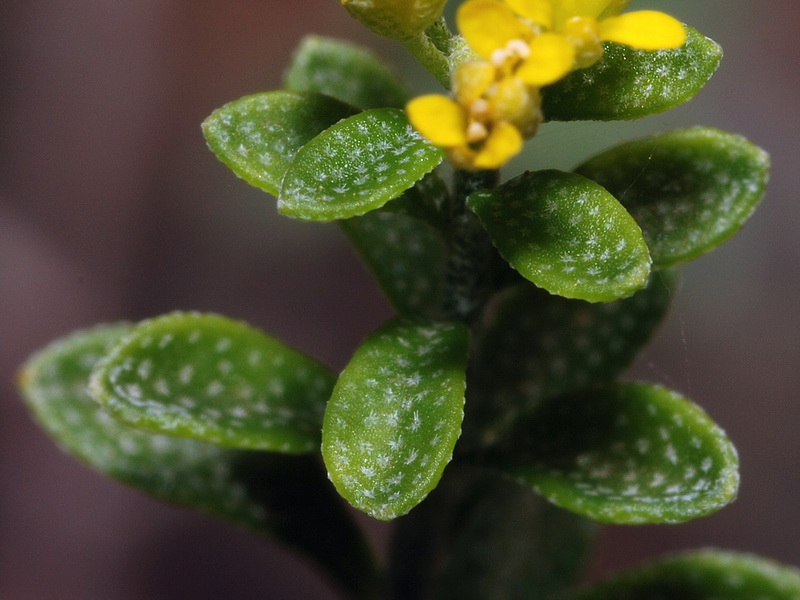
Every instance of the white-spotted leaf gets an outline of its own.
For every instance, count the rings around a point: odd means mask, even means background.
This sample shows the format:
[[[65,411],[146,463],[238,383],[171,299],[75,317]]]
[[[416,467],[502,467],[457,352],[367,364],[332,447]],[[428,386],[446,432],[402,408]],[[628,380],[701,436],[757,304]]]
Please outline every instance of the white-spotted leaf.
[[[247,96],[231,102],[216,110],[202,123],[203,133],[210,148],[218,158],[237,175],[252,185],[277,196],[285,172],[298,150],[310,140],[339,120],[355,114],[359,109],[328,96],[314,92],[274,91]]]
[[[278,208],[281,213],[302,220],[329,221],[354,217],[379,208],[411,187],[443,160],[442,150],[433,146],[419,135],[410,125],[404,113],[397,109],[386,108],[368,110],[338,123],[317,136],[299,151],[284,177],[278,198]]]
[[[494,189],[478,191],[468,197],[468,206],[476,213],[503,257],[525,278],[553,294],[595,302],[606,302],[629,296],[647,283],[650,267],[650,258],[640,228],[621,204],[600,185],[580,175],[552,170],[525,173]]]
[[[130,325],[115,325],[78,332],[55,342],[34,356],[25,366],[20,379],[20,386],[28,405],[40,424],[67,452],[101,472],[171,502],[213,512],[255,528],[264,522],[264,510],[232,477],[233,459],[238,454],[210,444],[149,433],[131,427],[113,418],[88,395],[87,386],[91,370],[113,345],[132,329]]]
[[[294,456],[224,449],[212,444],[142,431],[113,418],[89,396],[87,389],[91,371],[113,346],[131,330],[131,325],[111,325],[78,332],[53,343],[29,359],[20,376],[20,388],[29,408],[40,425],[65,451],[103,474],[171,503],[213,515],[276,539],[318,562],[337,584],[357,598],[372,597],[368,591],[375,582],[374,563],[361,535],[328,483],[318,460],[311,456]]]
[[[713,249],[737,232],[753,212],[764,192],[769,174],[769,158],[765,152],[740,136],[714,129],[698,127],[670,132],[627,143],[602,153],[583,164],[576,171],[597,182],[618,198],[640,225],[652,256],[655,267],[661,268],[676,265],[693,259]]]
[[[800,570],[752,555],[712,549],[706,549],[667,557],[622,573],[604,582],[573,595],[565,597],[571,600],[655,600],[670,599],[693,600],[797,600],[800,596]]]
[[[93,373],[90,390],[112,415],[136,427],[175,436],[188,437],[231,447],[295,453],[310,452],[318,448],[324,407],[335,382],[335,376],[325,367],[250,326],[217,315],[193,313],[175,313],[143,322],[116,345]]]
[[[722,50],[717,44],[692,28],[685,25],[687,39],[684,45],[676,49],[645,51],[614,43],[604,44],[605,50],[603,58],[593,66],[576,71],[557,83],[543,89],[543,112],[547,120],[613,120],[634,119],[666,111],[688,101],[698,93],[714,73],[722,57]]]
[[[503,454],[504,469],[519,482],[530,487],[557,505],[601,522],[624,524],[684,522],[716,511],[735,499],[738,487],[738,461],[735,449],[723,431],[698,407],[676,393],[656,385],[644,384],[618,384],[554,398],[541,404],[529,422],[520,425],[515,433],[517,454]]]
[[[339,378],[325,414],[322,450],[330,478],[341,495],[357,508],[378,519],[389,520],[406,513],[419,503],[436,485],[451,456],[460,431],[463,414],[468,329],[462,324],[433,323],[396,319],[387,323],[363,342]]]
[[[387,107],[402,108],[409,98],[409,92],[398,80],[392,71],[371,51],[344,41],[313,35],[305,37],[295,54],[284,78],[285,87],[290,90],[318,92],[338,99],[349,104],[365,109]]]
[[[380,209],[361,216],[339,221],[340,225],[360,254],[387,297],[400,314],[420,316],[433,316],[442,304],[443,282],[447,252],[445,240],[439,225],[440,219],[437,202],[447,193],[445,185],[439,178],[432,175],[424,178],[400,197]]]
[[[653,274],[647,287],[630,297],[616,302],[592,304],[551,295],[527,283],[504,290],[496,299],[496,305],[477,335],[470,372],[470,400],[466,414],[462,444],[513,448],[514,440],[510,432],[516,422],[524,421],[543,400],[572,391],[612,381],[626,369],[661,321],[670,305],[676,274],[669,271],[661,271]]]

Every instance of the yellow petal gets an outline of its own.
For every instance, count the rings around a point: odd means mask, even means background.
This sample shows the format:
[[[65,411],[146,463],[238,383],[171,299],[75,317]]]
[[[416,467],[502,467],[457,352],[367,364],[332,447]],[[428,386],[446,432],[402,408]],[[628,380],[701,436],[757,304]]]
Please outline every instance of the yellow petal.
[[[482,60],[464,62],[457,68],[453,74],[453,91],[459,102],[463,105],[468,105],[485,93],[495,80],[497,76],[497,69],[492,63]]]
[[[492,129],[488,137],[474,159],[473,164],[477,169],[498,169],[521,150],[523,143],[522,136],[514,126],[505,122],[498,122]]]
[[[466,135],[467,117],[463,108],[451,99],[442,95],[425,95],[413,99],[406,105],[406,111],[410,122],[418,131],[434,145],[442,147],[448,147],[464,145],[467,143]]]
[[[509,7],[496,0],[469,0],[460,6],[456,16],[458,29],[474,51],[485,58],[490,58],[495,50],[505,47],[507,43],[513,39],[523,39],[530,35],[530,30],[515,14]]]
[[[602,19],[619,14],[623,10],[630,4],[631,0],[612,0],[610,3],[598,16],[599,19]]]
[[[618,42],[641,50],[653,50],[675,48],[679,47],[685,42],[686,36],[683,25],[672,17],[664,13],[656,11],[636,11],[608,18],[600,22],[600,38],[604,41]]]
[[[565,76],[574,67],[575,53],[575,48],[564,36],[554,33],[544,33],[530,42],[530,55],[517,70],[516,75],[526,83],[533,86],[543,86],[551,84]]]
[[[571,18],[576,16],[585,17],[598,18],[600,14],[607,10],[613,2],[613,0],[552,0],[554,8],[554,29],[560,31],[566,21]]]
[[[553,24],[553,6],[549,0],[505,0],[505,2],[515,13],[540,25],[545,28],[551,28]]]

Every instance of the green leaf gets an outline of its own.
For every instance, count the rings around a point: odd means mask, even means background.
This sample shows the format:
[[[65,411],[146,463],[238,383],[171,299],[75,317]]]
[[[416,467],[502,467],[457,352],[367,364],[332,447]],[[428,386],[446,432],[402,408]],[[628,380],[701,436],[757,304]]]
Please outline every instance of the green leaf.
[[[358,112],[354,107],[318,93],[304,92],[274,91],[247,96],[227,104],[213,112],[202,124],[203,132],[210,150],[237,175],[252,185],[277,196],[283,176],[298,150],[310,140],[336,122]]]
[[[373,109],[351,117],[334,125],[305,145],[298,153],[284,177],[278,200],[279,211],[288,216],[303,220],[326,221],[354,217],[379,208],[412,186],[443,160],[443,152],[422,138],[410,125],[404,113],[396,109]]]
[[[666,314],[677,277],[672,271],[662,271],[653,275],[648,286],[631,297],[612,303],[588,304],[551,295],[528,284],[519,285],[502,292],[495,301],[495,307],[476,338],[469,380],[470,399],[466,413],[462,446],[513,446],[514,439],[510,432],[514,425],[525,420],[544,399],[613,380],[626,369]]]
[[[402,108],[409,98],[409,92],[398,80],[392,71],[374,54],[368,50],[340,40],[313,35],[305,37],[295,54],[284,78],[285,87],[290,90],[319,92],[338,99],[351,105],[366,109],[387,107]]]
[[[357,249],[395,309],[402,314],[433,317],[442,303],[442,285],[447,255],[447,248],[441,230],[431,224],[440,220],[434,202],[443,191],[439,184],[444,185],[438,177],[428,176],[401,196],[380,209],[359,217],[343,220],[339,224]]]
[[[574,586],[587,565],[595,528],[583,518],[547,503],[527,489],[495,473],[457,468],[453,465],[423,505],[398,522],[392,546],[391,564],[394,570],[391,574],[396,597],[406,600],[484,600],[488,598],[515,600],[543,600]]]
[[[429,323],[394,318],[367,338],[359,348],[339,378],[325,414],[322,450],[330,478],[341,495],[357,508],[378,519],[389,520],[406,513],[419,503],[436,485],[451,455],[459,434],[463,413],[468,330],[463,324]]]
[[[402,314],[431,317],[441,304],[441,284],[446,256],[446,248],[440,232],[425,222],[407,215],[380,210],[358,217],[341,221],[342,227],[361,255],[395,309]]]
[[[763,195],[769,174],[769,159],[766,153],[740,136],[713,129],[700,127],[670,132],[627,143],[600,154],[578,167],[577,172],[597,182],[618,198],[640,225],[656,268],[662,268],[691,260],[713,249],[737,232],[752,213]]]
[[[610,43],[604,44],[605,51],[603,59],[591,67],[574,72],[555,84],[543,89],[543,112],[547,120],[569,121],[574,120],[617,120],[634,119],[666,111],[688,101],[698,93],[714,73],[722,57],[722,51],[718,44],[686,25],[687,42],[678,49],[654,51],[639,50],[623,45]]]
[[[111,350],[108,356],[93,373],[90,392],[114,416],[138,428],[171,435],[192,438],[230,447],[297,453],[310,452],[318,448],[324,408],[336,378],[328,369],[261,332],[242,323],[216,315],[192,313],[174,313],[142,323]]]
[[[468,205],[478,216],[501,254],[522,276],[553,294],[595,302],[606,302],[628,296],[645,285],[649,276],[650,258],[639,226],[617,200],[598,184],[580,175],[552,170],[525,173],[494,189],[477,191],[468,197]]]
[[[505,470],[521,483],[529,486],[557,505],[602,522],[625,524],[682,522],[714,512],[734,500],[738,486],[738,461],[735,449],[722,430],[698,407],[676,393],[655,385],[641,384],[619,384],[551,399],[541,405],[524,429],[519,428],[517,453],[500,458]]]
[[[25,366],[20,377],[20,386],[27,404],[43,429],[68,453],[104,474],[168,502],[214,515],[277,539],[316,559],[343,589],[353,592],[356,598],[370,597],[365,591],[376,583],[373,560],[357,528],[326,480],[324,471],[316,457],[279,455],[227,450],[211,444],[141,431],[116,420],[88,395],[87,387],[90,373],[98,361],[132,328],[128,325],[111,325],[75,333],[52,344],[32,357]]]
[[[607,581],[570,597],[570,600],[660,600],[664,599],[701,600],[795,600],[800,597],[800,571],[762,558],[746,554],[711,549],[691,552],[658,560],[650,564],[627,571]]]

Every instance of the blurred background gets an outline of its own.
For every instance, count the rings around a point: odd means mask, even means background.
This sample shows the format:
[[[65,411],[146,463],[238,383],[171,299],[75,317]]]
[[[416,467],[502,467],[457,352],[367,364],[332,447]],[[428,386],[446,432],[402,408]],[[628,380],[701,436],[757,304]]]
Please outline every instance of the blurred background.
[[[67,457],[34,426],[14,390],[15,371],[29,354],[59,336],[94,323],[140,319],[177,309],[214,311],[248,321],[340,370],[360,340],[391,313],[337,227],[294,222],[276,215],[274,199],[238,180],[206,150],[198,124],[215,108],[242,95],[280,87],[282,70],[304,32],[348,38],[376,49],[421,91],[435,90],[435,83],[408,60],[400,46],[364,31],[334,0],[291,3],[272,0],[139,0],[130,3],[101,0],[10,0],[0,7],[0,512],[0,599],[8,600],[269,598],[302,599],[336,598],[325,582],[301,560],[264,542],[197,515],[173,509],[100,476]],[[688,265],[669,320],[630,375],[664,383],[690,396],[727,430],[741,455],[742,485],[738,501],[716,515],[680,526],[606,528],[591,569],[595,577],[671,550],[710,545],[748,551],[800,566],[800,455],[798,451],[800,367],[798,301],[800,294],[800,212],[795,195],[800,186],[798,98],[800,46],[794,1],[748,2],[679,0],[656,2],[641,0],[633,6],[664,9],[718,41],[726,51],[721,69],[695,101],[663,115],[626,124],[575,123],[546,126],[528,153],[507,169],[568,167],[618,141],[657,131],[702,123],[741,133],[773,154],[773,177],[765,202],[738,236],[714,253]],[[379,541],[386,529],[369,527]]]

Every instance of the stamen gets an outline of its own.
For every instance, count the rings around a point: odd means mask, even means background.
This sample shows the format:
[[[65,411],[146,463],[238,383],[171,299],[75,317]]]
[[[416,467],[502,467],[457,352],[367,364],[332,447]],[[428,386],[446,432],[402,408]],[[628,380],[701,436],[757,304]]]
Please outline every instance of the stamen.
[[[492,54],[490,59],[493,65],[497,67],[502,67],[506,61],[509,57],[508,52],[505,48],[499,48],[494,50]]]
[[[490,104],[486,99],[482,98],[478,98],[472,102],[469,108],[470,114],[478,118],[487,117],[490,109]]]
[[[485,139],[488,135],[488,131],[486,127],[481,123],[477,121],[473,121],[468,125],[467,132],[467,136],[468,142],[473,143],[481,141]]]
[[[507,43],[506,48],[508,54],[523,59],[527,58],[530,54],[530,47],[523,39],[512,39]]]

